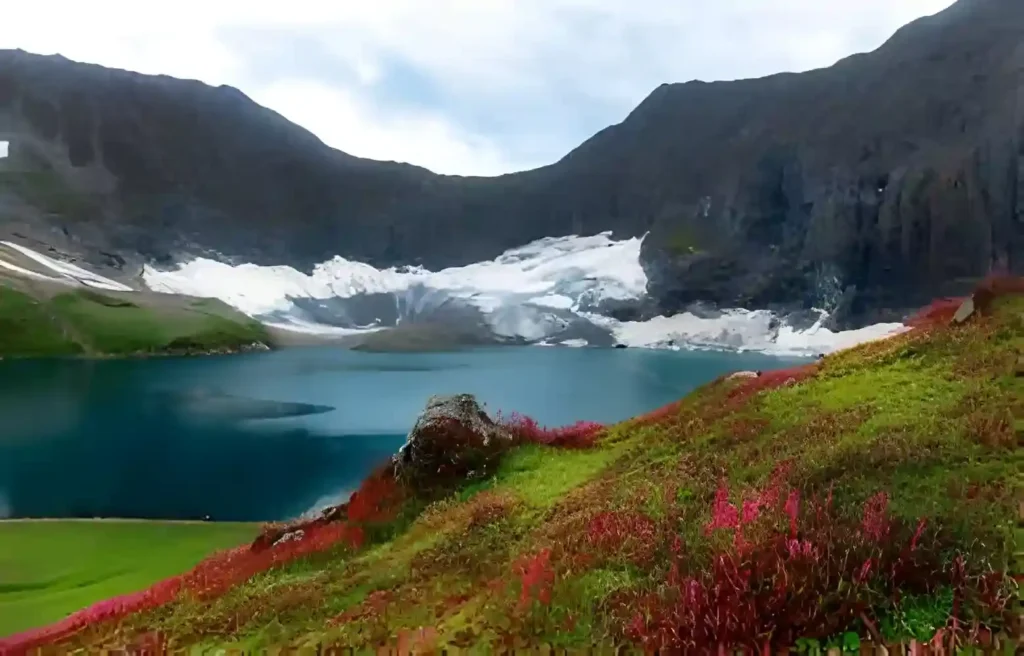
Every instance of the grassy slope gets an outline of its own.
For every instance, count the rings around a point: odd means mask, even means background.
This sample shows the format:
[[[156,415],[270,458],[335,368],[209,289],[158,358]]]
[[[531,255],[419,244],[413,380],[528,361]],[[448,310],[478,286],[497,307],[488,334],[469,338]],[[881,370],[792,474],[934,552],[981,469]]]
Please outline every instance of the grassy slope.
[[[1024,378],[1013,376],[1018,354],[1024,352],[1024,297],[998,300],[995,316],[958,327],[911,333],[825,358],[813,379],[743,397],[738,394],[750,381],[721,381],[703,388],[651,421],[633,421],[611,428],[595,448],[579,452],[526,445],[506,457],[495,476],[425,508],[410,504],[405,515],[359,552],[339,547],[264,573],[211,601],[183,600],[127,619],[127,629],[164,631],[175,644],[254,648],[268,645],[330,643],[364,646],[423,637],[433,645],[479,646],[512,634],[520,644],[545,643],[570,647],[622,641],[629,620],[618,614],[620,601],[660,590],[666,579],[669,558],[665,540],[679,537],[687,555],[684,566],[706,570],[711,551],[722,536],[704,531],[721,477],[726,474],[734,489],[764,488],[777,461],[792,461],[791,482],[806,498],[833,489],[835,507],[858,523],[863,502],[881,489],[891,495],[891,512],[911,522],[922,516],[969,552],[973,564],[988,560],[998,569],[1010,567],[1024,456],[1017,447],[1024,410]],[[874,609],[889,637],[926,636],[944,621],[952,599],[947,589]],[[522,557],[541,553],[552,548],[555,575],[548,604],[518,607]],[[585,541],[596,516],[645,517],[611,545]],[[103,624],[78,635],[75,641],[92,646],[122,643]],[[646,546],[636,540],[648,519],[658,530],[649,558],[635,558]]]
[[[142,589],[159,580],[188,568],[211,552],[247,541],[257,533],[257,526],[250,524],[77,521],[1,521],[0,526],[0,637],[55,621],[65,615],[102,599]]]
[[[178,297],[106,292],[69,288],[54,295],[32,292],[36,289],[23,283],[19,289],[0,283],[0,357],[18,357],[59,356],[79,354],[98,355],[123,355],[168,352],[196,352],[232,350],[257,342],[269,343],[268,335],[261,325],[216,301]]]

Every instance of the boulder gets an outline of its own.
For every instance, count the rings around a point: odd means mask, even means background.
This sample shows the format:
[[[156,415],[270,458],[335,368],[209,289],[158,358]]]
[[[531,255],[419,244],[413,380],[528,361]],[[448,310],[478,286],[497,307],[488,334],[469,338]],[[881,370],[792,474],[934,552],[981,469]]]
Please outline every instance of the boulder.
[[[972,317],[975,313],[977,307],[973,296],[964,301],[958,309],[953,317],[952,322],[957,325],[962,324]]]
[[[727,376],[726,380],[752,379],[760,377],[760,372],[754,371],[740,371],[734,373]]]
[[[491,473],[503,454],[512,446],[513,439],[510,433],[491,419],[483,410],[473,395],[461,394],[450,396],[432,396],[393,461],[396,477],[412,485],[421,491],[435,487],[445,487],[467,480],[482,478]]]

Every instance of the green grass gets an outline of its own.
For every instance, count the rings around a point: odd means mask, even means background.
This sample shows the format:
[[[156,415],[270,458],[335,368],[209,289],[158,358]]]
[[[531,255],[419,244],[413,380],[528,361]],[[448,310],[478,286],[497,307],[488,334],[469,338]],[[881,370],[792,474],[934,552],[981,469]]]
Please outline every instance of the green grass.
[[[995,315],[961,327],[911,333],[827,357],[808,381],[744,397],[732,396],[742,382],[724,381],[702,387],[656,423],[628,422],[610,428],[594,448],[578,451],[526,445],[509,452],[491,478],[468,485],[441,500],[419,500],[361,553],[338,549],[275,568],[206,603],[184,600],[126,619],[127,632],[157,629],[166,633],[175,647],[262,649],[282,645],[340,644],[357,649],[395,643],[426,626],[438,630],[436,647],[487,650],[500,635],[513,636],[519,647],[542,644],[579,649],[624,641],[622,608],[628,598],[665,588],[670,545],[677,536],[686,547],[682,565],[697,573],[707,566],[724,536],[705,533],[712,500],[723,477],[729,480],[734,497],[763,486],[780,460],[792,462],[790,483],[806,499],[832,492],[839,519],[859,523],[864,501],[881,490],[890,495],[890,513],[911,528],[923,517],[973,563],[1020,570],[1022,532],[1014,528],[1023,489],[1018,431],[1024,416],[1024,378],[1013,375],[1016,359],[1024,347],[1024,301],[1012,297],[998,302]],[[924,638],[948,616],[951,600],[946,588],[927,594],[910,594],[870,609],[879,627],[892,639]],[[658,527],[650,558],[613,550],[633,547],[630,533],[603,547],[587,541],[589,523],[597,516],[641,517]],[[523,560],[547,549],[557,573],[548,605],[523,608],[518,604]],[[86,647],[125,639],[101,627],[75,644]],[[819,636],[822,646],[857,637],[843,631],[834,636]],[[388,595],[385,611],[374,605],[381,594]]]
[[[188,308],[147,308],[132,304],[117,304],[97,300],[96,294],[68,293],[53,298],[52,305],[57,314],[79,334],[92,351],[109,354],[122,354],[181,349],[207,350],[266,340],[265,332],[256,322],[245,320],[233,320],[219,314]]]
[[[543,446],[527,445],[516,450],[503,460],[493,478],[463,491],[462,497],[467,499],[481,489],[509,490],[515,492],[531,505],[539,509],[547,509],[571,489],[587,481],[615,459],[622,449],[612,449],[565,451]]]
[[[45,302],[39,301],[27,295],[0,285],[0,357],[7,355],[34,356],[63,355],[72,355],[82,352],[81,346],[68,338],[60,325],[51,314]]]
[[[140,590],[164,578],[183,572],[214,551],[251,541],[257,531],[256,525],[224,523],[179,523],[132,521],[0,521],[0,637],[56,621],[70,613],[107,598]]]
[[[223,306],[202,300],[178,299],[170,296],[149,302],[137,301],[127,294],[106,294],[92,290],[76,290],[59,294],[51,298],[40,298],[0,285],[0,357],[31,357],[76,355],[126,355],[169,352],[204,352],[214,350],[231,350],[256,342],[269,343],[269,335],[260,324]]]

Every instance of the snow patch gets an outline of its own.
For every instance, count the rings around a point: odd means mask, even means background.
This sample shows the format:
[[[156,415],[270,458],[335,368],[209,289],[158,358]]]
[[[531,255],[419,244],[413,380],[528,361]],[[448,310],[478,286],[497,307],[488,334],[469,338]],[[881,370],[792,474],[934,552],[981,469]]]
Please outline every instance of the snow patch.
[[[617,242],[610,239],[610,232],[588,237],[546,238],[504,253],[494,260],[432,272],[420,267],[404,267],[379,270],[365,263],[354,262],[338,256],[316,266],[310,276],[286,266],[231,265],[200,257],[172,271],[162,271],[146,266],[143,272],[143,280],[152,290],[218,298],[253,316],[292,309],[290,298],[343,299],[361,295],[403,292],[417,286],[433,290],[443,290],[451,297],[469,300],[486,312],[507,305],[510,299],[557,309],[572,309],[584,298],[619,299],[638,298],[646,289],[646,277],[639,263],[640,238]]]
[[[783,324],[772,312],[731,309],[711,318],[685,313],[642,321],[622,322],[601,314],[602,304],[638,301],[645,295],[647,280],[639,261],[642,238],[614,241],[609,232],[593,236],[546,238],[508,251],[493,260],[433,272],[420,267],[377,268],[340,257],[317,265],[309,276],[288,266],[231,265],[200,257],[169,272],[145,266],[142,280],[156,291],[218,298],[248,314],[280,328],[326,334],[352,334],[381,328],[467,308],[478,310],[495,334],[539,344],[588,345],[575,332],[580,324],[589,323],[612,334],[617,342],[632,347],[663,348],[704,348],[795,355],[826,353],[901,331],[901,324],[883,324],[854,331],[834,332],[824,328],[825,312],[812,327],[802,331]],[[370,317],[379,317],[373,325],[357,324],[354,317],[365,316],[367,307],[374,308]],[[391,319],[380,320],[381,302],[388,306]]]
[[[57,277],[50,277],[30,271],[7,262],[0,261],[4,267],[30,277],[82,285],[110,291],[123,291],[130,292],[134,290],[130,287],[91,272],[73,264],[56,260],[26,247],[7,241],[0,241],[1,244],[17,251],[24,256],[34,261],[57,274]]]
[[[618,341],[630,347],[657,348],[697,348],[741,351],[755,351],[778,355],[814,356],[833,352],[902,332],[907,328],[899,323],[878,324],[855,330],[834,332],[822,326],[828,314],[822,312],[814,325],[804,330],[797,330],[790,326],[780,323],[774,314],[765,310],[752,311],[741,309],[726,310],[718,318],[703,318],[690,313],[683,313],[668,317],[658,317],[642,322],[618,322],[612,319],[591,315],[591,320],[609,327]]]

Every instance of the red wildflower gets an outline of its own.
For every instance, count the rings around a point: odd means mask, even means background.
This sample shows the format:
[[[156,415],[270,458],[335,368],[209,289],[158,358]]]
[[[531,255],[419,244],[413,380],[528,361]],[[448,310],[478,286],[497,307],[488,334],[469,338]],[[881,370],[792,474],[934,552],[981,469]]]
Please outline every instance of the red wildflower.
[[[656,545],[656,535],[657,531],[655,523],[651,518],[641,513],[629,512],[603,512],[592,518],[588,526],[587,538],[589,543],[601,552],[612,554],[621,554],[636,562],[645,562],[653,558]]]
[[[794,558],[802,557],[816,559],[817,557],[817,551],[811,542],[807,540],[790,539],[787,543],[787,549],[790,556]]]
[[[365,479],[358,490],[351,495],[347,507],[347,515],[350,522],[357,523],[385,521],[392,518],[397,511],[401,501],[401,490],[395,480],[391,469],[386,467],[377,470]]]
[[[912,551],[916,549],[918,541],[920,538],[926,525],[926,518],[921,518],[916,529],[913,537],[910,544],[910,550]]]
[[[521,578],[521,591],[519,603],[520,607],[526,607],[535,598],[541,603],[547,605],[550,601],[555,575],[550,561],[551,549],[543,549],[536,554],[521,561],[518,568]]]
[[[586,448],[592,446],[597,437],[605,427],[597,422],[580,421],[567,426],[551,428],[542,426],[533,418],[514,412],[506,418],[499,412],[495,421],[507,430],[520,442],[567,448]]]
[[[758,517],[760,513],[761,502],[760,498],[755,498],[751,499],[745,499],[742,504],[741,523],[743,525],[753,523]]]
[[[869,558],[865,560],[865,561],[854,577],[854,582],[859,584],[865,582],[869,576],[873,566],[873,560]]]
[[[792,465],[791,461],[785,461],[778,464],[773,471],[766,486],[757,497],[760,507],[769,508],[776,508],[781,498],[782,490],[786,484]]]
[[[705,528],[706,534],[720,528],[734,529],[739,527],[739,514],[736,507],[729,500],[729,490],[727,481],[723,478],[716,492],[715,499],[712,509],[712,517]]]
[[[864,503],[862,526],[863,534],[873,541],[878,542],[885,538],[889,531],[889,525],[887,516],[888,496],[886,492],[880,491]]]
[[[790,530],[790,534],[795,537],[797,533],[797,519],[799,511],[800,497],[798,490],[792,490],[789,495],[785,504],[784,510],[789,518]]]

